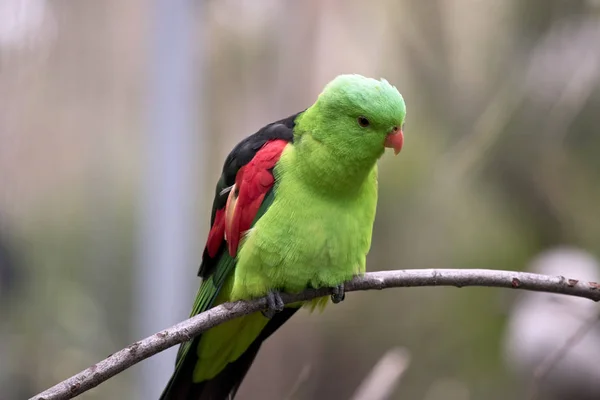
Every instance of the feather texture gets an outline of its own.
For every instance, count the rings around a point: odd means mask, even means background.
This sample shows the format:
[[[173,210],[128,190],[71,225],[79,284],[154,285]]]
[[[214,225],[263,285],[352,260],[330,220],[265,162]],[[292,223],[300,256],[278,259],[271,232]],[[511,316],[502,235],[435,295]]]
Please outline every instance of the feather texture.
[[[211,225],[198,275],[203,279],[191,312],[192,316],[204,311],[215,305],[228,277],[232,274],[236,263],[235,256],[241,237],[265,212],[272,201],[272,187],[274,182],[272,170],[286,144],[293,141],[293,131],[294,121],[298,113],[287,118],[268,125],[239,143],[228,156],[224,164],[222,174],[217,184],[211,217]],[[194,382],[194,372],[199,359],[197,352],[203,335],[181,345],[177,355],[175,371],[161,396],[161,400],[223,400],[237,391],[262,342],[297,310],[291,309],[285,313],[279,314],[267,323],[262,332],[236,362],[228,364],[225,369],[211,379],[201,382]],[[229,207],[231,217],[229,224],[235,220],[235,231],[230,230],[226,233],[228,203],[235,193],[235,200]],[[230,247],[225,237],[237,237],[236,244]],[[239,205],[240,196],[242,201]]]

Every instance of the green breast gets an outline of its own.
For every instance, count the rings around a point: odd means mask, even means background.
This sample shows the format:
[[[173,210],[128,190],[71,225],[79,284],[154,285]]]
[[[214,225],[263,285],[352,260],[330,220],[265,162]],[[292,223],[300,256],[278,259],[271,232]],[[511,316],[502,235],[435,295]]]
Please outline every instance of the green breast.
[[[273,202],[242,242],[233,276],[228,278],[215,304],[227,301],[262,297],[272,290],[298,292],[308,287],[332,287],[365,272],[365,259],[370,246],[377,199],[377,170],[375,165],[365,179],[357,182],[357,188],[352,195],[336,192],[335,188],[323,191],[323,185],[312,185],[298,167],[294,146],[287,146],[275,170],[277,178]],[[237,359],[247,348],[269,321],[258,312],[220,325],[204,333],[197,350],[198,361],[193,375],[195,383],[212,378],[230,362]],[[331,171],[339,171],[339,165]],[[317,306],[318,300],[312,303]]]
[[[248,234],[239,253],[231,295],[232,300],[263,296],[270,290],[297,292],[309,287],[335,286],[365,271],[365,260],[370,246],[377,199],[377,170],[375,165],[365,181],[356,183],[359,187],[354,194],[336,195],[335,190],[325,192],[316,189],[306,182],[295,167],[294,147],[288,146],[282,155],[275,172],[279,180],[274,190],[274,201],[267,211]]]

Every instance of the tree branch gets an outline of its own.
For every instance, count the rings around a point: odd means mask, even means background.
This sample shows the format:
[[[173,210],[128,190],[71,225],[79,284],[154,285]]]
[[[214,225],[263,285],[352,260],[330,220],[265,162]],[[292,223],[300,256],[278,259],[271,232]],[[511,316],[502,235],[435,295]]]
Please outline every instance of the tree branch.
[[[135,364],[168,348],[189,340],[208,329],[232,319],[265,309],[267,304],[265,297],[247,302],[242,301],[222,304],[137,342],[113,354],[100,362],[33,397],[29,400],[62,400],[69,399],[89,390]],[[462,287],[469,286],[500,287],[563,294],[586,298],[596,301],[600,301],[600,285],[595,282],[585,282],[558,276],[558,277],[521,272],[477,269],[415,269],[374,272],[353,279],[345,284],[345,291],[378,290],[396,287],[448,286]],[[307,289],[299,294],[281,294],[282,300],[287,304],[307,300],[332,294],[332,288]]]
[[[410,353],[406,349],[397,347],[388,350],[373,368],[369,374],[360,385],[354,394],[351,400],[386,400],[390,398],[394,391],[400,379],[404,374],[410,362]]]
[[[541,385],[543,381],[560,360],[592,330],[597,325],[600,320],[600,315],[594,315],[583,322],[580,326],[572,335],[568,337],[564,344],[555,351],[548,354],[537,367],[534,371],[532,383],[530,390],[530,400],[536,400],[538,397]]]

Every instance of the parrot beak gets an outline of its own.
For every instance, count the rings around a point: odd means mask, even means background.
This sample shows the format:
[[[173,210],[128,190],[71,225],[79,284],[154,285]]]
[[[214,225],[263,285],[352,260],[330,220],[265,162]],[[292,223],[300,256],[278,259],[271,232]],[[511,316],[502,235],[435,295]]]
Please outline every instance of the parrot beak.
[[[384,143],[384,146],[388,148],[393,148],[396,156],[401,150],[403,145],[404,138],[403,135],[403,131],[397,127],[394,127],[392,131],[388,134]]]

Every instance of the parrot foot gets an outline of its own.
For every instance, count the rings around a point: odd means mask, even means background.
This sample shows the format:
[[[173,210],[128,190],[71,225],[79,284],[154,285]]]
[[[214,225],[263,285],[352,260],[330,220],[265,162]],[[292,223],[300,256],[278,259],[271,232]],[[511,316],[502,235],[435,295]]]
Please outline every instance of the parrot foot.
[[[339,303],[345,299],[345,294],[344,283],[341,284],[333,288],[333,292],[331,296],[331,301],[335,304]]]
[[[279,293],[280,292],[272,291],[267,294],[267,310],[263,310],[262,313],[266,318],[271,319],[277,313],[283,311],[284,307],[284,303]]]

